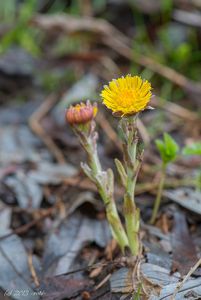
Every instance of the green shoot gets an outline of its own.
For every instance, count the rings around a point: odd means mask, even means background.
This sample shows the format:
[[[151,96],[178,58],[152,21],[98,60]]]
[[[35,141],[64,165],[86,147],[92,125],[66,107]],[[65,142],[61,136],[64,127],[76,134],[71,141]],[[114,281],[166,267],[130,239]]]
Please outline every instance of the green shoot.
[[[162,160],[165,165],[173,161],[176,157],[179,150],[179,146],[178,145],[175,141],[169,134],[165,133],[164,132],[163,139],[164,140],[158,140],[157,138],[156,143],[157,149],[158,149]]]
[[[175,140],[168,134],[164,132],[163,139],[164,140],[156,140],[156,146],[160,154],[162,161],[162,172],[159,184],[157,195],[154,203],[154,207],[152,212],[152,216],[150,222],[152,225],[155,221],[157,216],[161,201],[162,194],[164,187],[165,180],[166,174],[166,168],[168,164],[176,159],[178,151],[179,151],[179,147]]]

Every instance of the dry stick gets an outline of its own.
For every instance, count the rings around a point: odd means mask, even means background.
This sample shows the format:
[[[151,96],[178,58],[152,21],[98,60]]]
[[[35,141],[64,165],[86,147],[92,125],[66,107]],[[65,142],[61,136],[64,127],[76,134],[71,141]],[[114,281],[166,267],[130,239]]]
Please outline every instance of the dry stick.
[[[30,24],[38,27],[46,31],[55,31],[64,32],[69,35],[80,32],[80,33],[85,32],[94,33],[98,39],[99,36],[107,36],[108,38],[112,36],[116,36],[124,43],[128,43],[129,39],[122,33],[111,24],[105,20],[99,18],[81,17],[77,17],[67,14],[63,15],[57,14],[46,16],[42,14],[35,15]]]
[[[89,265],[85,267],[73,270],[59,275],[54,276],[57,277],[62,276],[60,275],[67,276],[76,273],[86,271],[88,270],[89,272],[91,269],[95,269],[100,267],[115,266],[121,266],[133,267],[132,258],[130,257],[119,257],[121,258],[117,258],[112,261],[100,262],[90,265]]]
[[[33,265],[33,258],[32,253],[28,253],[28,263],[32,278],[33,278],[34,283],[36,287],[39,287],[40,283],[39,282],[38,275],[37,277],[36,271]]]
[[[5,235],[1,236],[0,237],[0,241],[5,239],[15,234],[22,234],[26,232],[31,228],[41,221],[45,218],[52,214],[54,210],[54,207],[52,207],[47,210],[47,211],[43,213],[43,215],[35,220],[32,221],[26,224],[15,229],[13,229],[13,231]]]
[[[48,148],[60,164],[65,164],[66,162],[65,158],[60,150],[48,134],[41,125],[40,122],[54,106],[58,100],[56,96],[54,95],[50,95],[42,104],[31,116],[29,120],[29,125],[32,130],[41,138],[44,143]]]
[[[176,296],[176,295],[187,280],[195,271],[201,264],[201,258],[200,258],[195,265],[191,268],[187,274],[183,279],[182,281],[177,284],[179,285],[177,285],[175,290],[170,300],[174,300]]]
[[[112,274],[110,273],[107,275],[106,276],[96,287],[95,285],[94,291],[95,291],[102,287],[110,278]]]

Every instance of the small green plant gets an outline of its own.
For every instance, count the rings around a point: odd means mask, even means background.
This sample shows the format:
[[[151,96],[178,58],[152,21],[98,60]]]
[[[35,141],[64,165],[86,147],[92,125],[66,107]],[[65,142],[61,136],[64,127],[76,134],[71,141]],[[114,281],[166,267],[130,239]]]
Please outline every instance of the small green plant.
[[[161,172],[161,176],[158,189],[157,195],[155,200],[154,207],[152,212],[152,216],[150,222],[152,224],[155,222],[160,205],[162,196],[162,192],[163,192],[166,175],[166,169],[168,164],[176,159],[179,148],[178,144],[175,141],[169,134],[165,133],[164,132],[163,139],[164,140],[156,140],[156,146],[160,154],[162,161]]]
[[[135,202],[135,189],[137,180],[141,165],[143,152],[139,146],[139,140],[137,126],[137,120],[139,113],[146,109],[152,95],[151,90],[151,85],[147,80],[143,81],[139,76],[133,76],[129,75],[111,81],[108,86],[104,86],[101,95],[104,104],[115,116],[119,117],[119,126],[121,130],[123,141],[123,161],[116,159],[115,163],[124,189],[123,212],[125,223],[125,228],[122,222],[117,209],[114,194],[114,175],[111,169],[103,170],[97,150],[97,140],[98,134],[95,130],[95,117],[97,110],[96,105],[92,106],[90,102],[78,104],[69,108],[66,113],[66,117],[67,121],[71,126],[78,138],[82,146],[85,150],[88,158],[86,163],[82,163],[81,166],[86,175],[94,182],[101,197],[105,205],[107,219],[113,236],[124,254],[126,249],[129,249],[133,256],[139,256],[141,249],[139,233],[140,225],[140,211]]]
[[[185,155],[193,155],[191,156],[196,155],[201,156],[201,142],[198,142],[194,143],[190,144],[192,145],[185,146],[182,150],[182,154]],[[196,176],[196,187],[197,191],[201,191],[201,167],[200,167]]]

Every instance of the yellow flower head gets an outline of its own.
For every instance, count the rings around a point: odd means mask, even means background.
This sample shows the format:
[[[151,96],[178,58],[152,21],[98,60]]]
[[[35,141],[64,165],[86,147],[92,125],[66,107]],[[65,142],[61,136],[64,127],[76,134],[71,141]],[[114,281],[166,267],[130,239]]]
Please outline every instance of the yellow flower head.
[[[151,90],[151,84],[147,80],[143,81],[140,76],[135,76],[127,75],[127,76],[110,81],[108,86],[104,86],[104,88],[101,93],[102,99],[107,108],[111,109],[115,113],[123,115],[121,116],[127,115],[131,115],[141,111],[145,109],[152,95]]]

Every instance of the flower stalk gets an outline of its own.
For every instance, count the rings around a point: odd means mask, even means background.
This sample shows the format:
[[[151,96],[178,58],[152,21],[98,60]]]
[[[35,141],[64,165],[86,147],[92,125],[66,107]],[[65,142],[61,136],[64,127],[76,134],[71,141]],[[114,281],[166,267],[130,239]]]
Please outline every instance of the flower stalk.
[[[161,203],[162,195],[164,187],[166,175],[166,164],[163,163],[162,167],[162,171],[161,175],[158,189],[156,198],[154,204],[153,210],[152,211],[152,215],[151,217],[150,224],[154,224],[155,223],[159,208]]]
[[[113,173],[111,169],[104,171],[101,166],[97,151],[97,138],[98,136],[95,130],[95,123],[96,122],[92,121],[82,126],[73,126],[73,128],[88,156],[87,163],[82,163],[81,166],[86,175],[94,182],[101,197],[105,205],[107,219],[109,223],[111,230],[113,236],[119,245],[123,253],[125,253],[125,249],[129,247],[128,239],[125,231],[119,216],[116,205],[114,199],[114,178]]]
[[[140,245],[139,238],[140,214],[139,210],[136,206],[134,198],[136,182],[141,163],[137,156],[137,147],[138,143],[137,128],[136,123],[137,115],[131,117],[122,119],[121,127],[124,134],[125,141],[123,149],[124,149],[124,162],[126,170],[126,180],[124,200],[124,214],[126,226],[126,230],[128,238],[129,244],[130,249],[133,255],[139,255],[139,249]]]
[[[123,205],[125,224],[125,230],[121,221],[114,198],[114,176],[111,169],[103,171],[97,152],[97,139],[98,135],[95,129],[95,125],[94,118],[97,112],[97,105],[91,105],[89,101],[85,104],[81,103],[70,107],[66,112],[66,118],[68,122],[74,130],[87,154],[87,163],[82,163],[81,166],[86,175],[94,182],[100,195],[104,202],[106,211],[106,215],[113,235],[124,254],[127,247],[135,257],[140,254],[140,241],[139,237],[140,219],[140,211],[135,202],[135,191],[136,183],[142,160],[142,153],[139,154],[138,147],[138,134],[136,121],[138,116],[138,113],[148,108],[148,104],[152,95],[152,89],[151,85],[147,80],[143,80],[138,76],[127,75],[127,76],[113,80],[102,90],[101,94],[102,100],[106,107],[112,110],[113,114],[120,117],[120,127],[124,136],[123,153],[124,159],[123,163],[117,159],[114,160],[123,186],[125,190]]]

